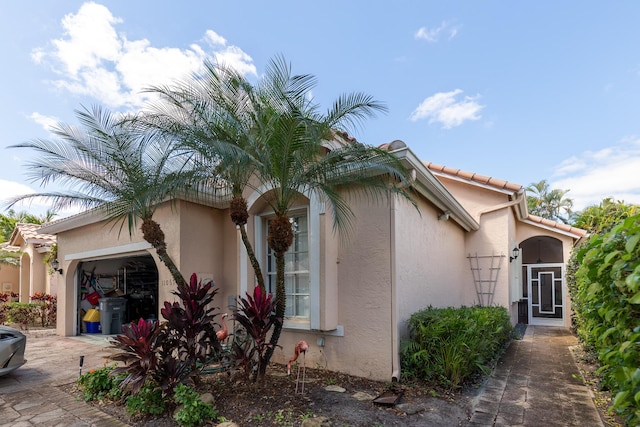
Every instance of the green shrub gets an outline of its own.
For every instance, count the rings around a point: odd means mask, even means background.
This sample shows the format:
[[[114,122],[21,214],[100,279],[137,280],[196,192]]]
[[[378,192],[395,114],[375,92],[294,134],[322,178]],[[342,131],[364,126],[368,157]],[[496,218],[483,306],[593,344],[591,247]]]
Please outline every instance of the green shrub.
[[[166,411],[167,407],[161,389],[150,384],[146,384],[135,394],[126,397],[125,401],[128,414],[133,416],[140,415],[161,415]]]
[[[113,401],[121,400],[122,392],[119,386],[122,381],[122,377],[112,375],[115,366],[108,366],[97,369],[93,369],[81,375],[77,382],[82,392],[85,401],[99,400],[106,399]]]
[[[15,302],[6,303],[6,316],[7,322],[19,324],[24,327],[29,326],[37,325],[38,313],[36,305],[31,303]]]
[[[175,389],[174,400],[183,406],[175,413],[174,418],[180,426],[187,427],[194,427],[203,425],[205,421],[217,418],[217,412],[210,404],[202,402],[197,392],[185,384],[179,384]]]
[[[615,395],[614,406],[625,418],[628,425],[640,425],[640,214],[629,217],[617,225],[609,233],[594,235],[586,246],[578,254],[579,269],[576,273],[576,291],[574,295],[574,303],[578,333],[587,346],[595,349],[602,365],[600,369],[605,385],[609,387]]]
[[[32,302],[28,303],[18,302],[0,302],[0,323],[17,323],[23,327],[36,326],[48,327],[46,326],[54,326],[56,322],[57,302],[57,297],[46,294],[36,293],[32,298]]]
[[[401,361],[403,376],[408,379],[421,379],[432,385],[454,389],[477,378],[480,374],[488,372],[505,345],[509,341],[512,328],[507,310],[502,307],[484,307],[434,308],[430,307],[412,315],[409,321],[410,339],[402,343],[401,354]]]

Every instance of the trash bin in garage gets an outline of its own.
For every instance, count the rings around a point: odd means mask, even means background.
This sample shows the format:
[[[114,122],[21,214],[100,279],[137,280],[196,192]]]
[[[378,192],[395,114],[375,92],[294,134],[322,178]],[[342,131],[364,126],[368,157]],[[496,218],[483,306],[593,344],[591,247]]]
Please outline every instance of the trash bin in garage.
[[[127,300],[125,298],[117,297],[104,297],[99,299],[100,323],[102,334],[108,335],[113,334],[120,334],[122,331],[122,326],[126,309],[126,304]]]

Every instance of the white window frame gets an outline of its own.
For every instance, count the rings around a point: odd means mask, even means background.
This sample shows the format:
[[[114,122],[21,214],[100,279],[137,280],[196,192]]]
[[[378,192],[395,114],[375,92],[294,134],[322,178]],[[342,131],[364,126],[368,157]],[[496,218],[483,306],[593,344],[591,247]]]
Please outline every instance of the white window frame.
[[[320,241],[320,215],[324,213],[324,205],[316,197],[312,197],[309,204],[304,206],[295,206],[289,209],[293,212],[305,210],[307,216],[308,226],[309,274],[310,316],[307,321],[284,319],[284,328],[288,329],[309,330],[316,330],[320,328]],[[266,261],[266,230],[264,230],[267,218],[275,214],[271,211],[254,216],[254,250],[266,276],[264,265]],[[241,292],[247,292],[246,286],[248,274],[248,263],[246,249],[242,246],[241,257]]]
[[[298,324],[306,326],[310,323],[311,309],[310,265],[309,242],[309,210],[306,208],[301,208],[297,209],[291,209],[288,214],[290,219],[297,217],[306,219],[305,235],[306,233],[306,254],[307,260],[306,265],[306,269],[295,271],[285,271],[286,276],[290,276],[305,275],[307,281],[308,293],[302,295],[308,296],[308,310],[305,316],[292,316],[287,319],[291,324]],[[275,293],[275,281],[276,277],[275,264],[275,259],[272,265],[269,258],[274,256],[273,252],[268,246],[265,241],[263,247],[265,269],[265,277],[268,292]],[[262,223],[263,227],[268,227],[268,221],[275,219],[274,215],[262,215],[263,220]],[[290,298],[291,294],[287,294],[287,303],[288,309],[292,303],[295,305],[294,301]],[[293,249],[293,245],[289,249],[285,255],[290,255],[290,251]],[[294,246],[295,240],[299,238],[294,235]],[[275,269],[270,271],[270,267]],[[267,233],[266,229],[263,233]]]

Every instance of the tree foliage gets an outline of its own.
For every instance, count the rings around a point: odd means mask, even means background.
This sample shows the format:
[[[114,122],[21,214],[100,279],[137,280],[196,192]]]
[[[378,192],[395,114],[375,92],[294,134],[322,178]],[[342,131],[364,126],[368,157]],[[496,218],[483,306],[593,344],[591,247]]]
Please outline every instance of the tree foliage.
[[[560,221],[564,223],[568,223],[572,213],[573,199],[564,196],[571,190],[551,189],[547,180],[542,180],[538,182],[530,184],[526,189],[529,193],[527,196],[527,205],[529,213],[555,221]]]
[[[44,214],[39,216],[23,211],[16,212],[14,209],[9,209],[6,214],[0,214],[0,243],[5,242],[9,240],[15,228],[17,223],[42,224],[51,221],[56,214],[53,211],[49,210]]]
[[[370,96],[360,93],[341,95],[325,113],[313,102],[312,91],[318,82],[313,75],[294,75],[289,64],[280,56],[269,62],[263,78],[255,85],[236,72],[218,64],[207,64],[204,74],[173,86],[150,88],[162,98],[143,119],[144,125],[157,128],[181,141],[186,148],[197,151],[201,163],[213,173],[207,183],[215,182],[231,191],[233,198],[230,211],[231,218],[240,231],[259,286],[265,290],[262,268],[255,255],[251,242],[244,229],[248,215],[246,201],[243,197],[246,190],[257,191],[276,217],[269,222],[267,241],[274,254],[276,269],[276,317],[284,318],[286,308],[285,269],[284,257],[294,238],[288,212],[301,195],[316,196],[330,206],[335,228],[347,234],[355,218],[344,195],[354,195],[377,201],[396,194],[411,200],[407,187],[408,174],[399,161],[387,151],[364,145],[348,138],[328,151],[324,145],[335,138],[336,132],[346,131],[363,120],[385,110],[384,106]],[[266,357],[268,362],[279,339],[283,323],[276,323]]]
[[[627,204],[623,201],[616,201],[612,198],[605,198],[597,205],[592,205],[577,213],[573,216],[572,225],[576,227],[584,229],[588,231],[592,234],[596,234],[609,231],[615,225],[619,223],[628,217],[640,212],[639,205]]]
[[[140,132],[131,117],[120,116],[98,107],[75,111],[81,126],[60,124],[52,128],[53,139],[38,139],[15,145],[10,148],[28,148],[38,155],[27,164],[28,178],[45,186],[54,182],[61,184],[62,190],[19,196],[10,201],[11,206],[22,200],[40,197],[50,201],[55,209],[62,209],[72,206],[88,209],[99,209],[106,220],[120,226],[120,231],[126,225],[131,235],[139,221],[144,239],[153,246],[162,262],[167,266],[177,284],[186,284],[180,272],[168,254],[164,234],[158,223],[153,220],[153,215],[159,204],[180,194],[192,181],[195,170],[187,155],[177,149],[171,141],[154,132]]]
[[[601,371],[605,383],[615,394],[614,405],[626,418],[628,425],[639,425],[640,418],[640,213],[625,219],[608,232],[593,235],[586,246],[580,250],[577,256],[576,288],[573,297],[573,305],[578,334],[588,347],[596,351],[602,365]]]

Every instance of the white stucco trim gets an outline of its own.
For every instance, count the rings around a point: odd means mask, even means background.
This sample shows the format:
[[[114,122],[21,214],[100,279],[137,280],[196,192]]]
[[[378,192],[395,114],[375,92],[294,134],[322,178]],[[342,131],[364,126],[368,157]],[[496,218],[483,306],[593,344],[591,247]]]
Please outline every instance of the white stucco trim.
[[[88,251],[69,254],[65,254],[64,261],[82,260],[86,260],[94,258],[101,258],[116,255],[126,254],[130,255],[135,252],[145,252],[153,248],[147,241],[118,246]]]

